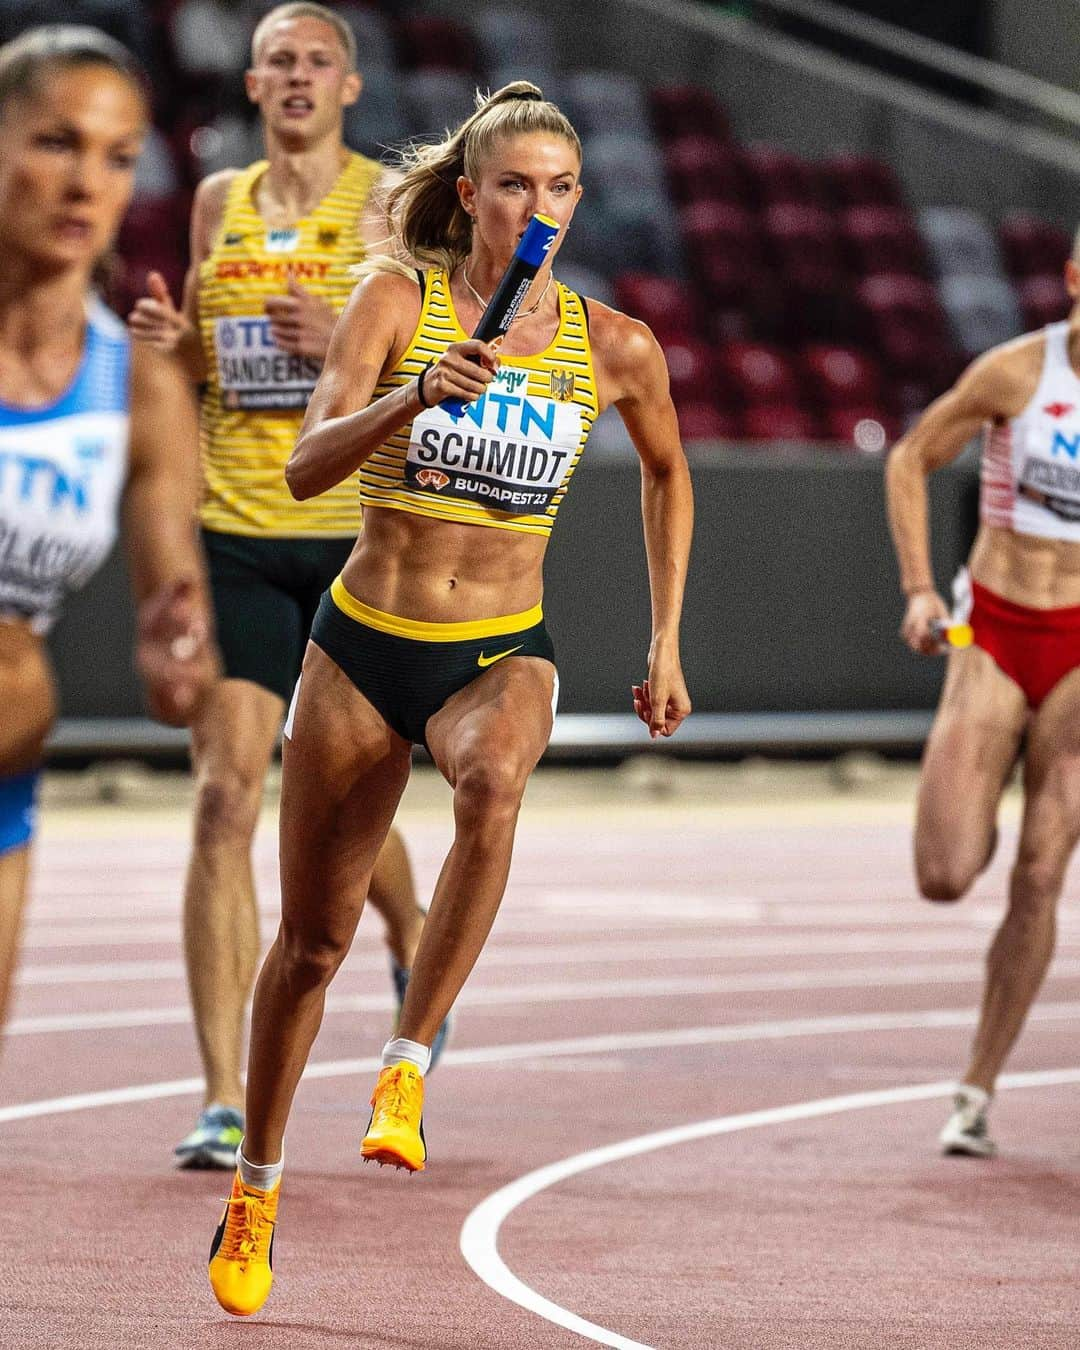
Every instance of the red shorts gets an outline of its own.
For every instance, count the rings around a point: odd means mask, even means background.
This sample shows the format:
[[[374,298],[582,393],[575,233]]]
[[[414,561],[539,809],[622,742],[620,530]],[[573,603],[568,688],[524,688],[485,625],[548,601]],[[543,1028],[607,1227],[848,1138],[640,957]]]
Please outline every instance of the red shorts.
[[[975,644],[987,652],[1003,672],[1019,685],[1032,709],[1036,709],[1060,680],[1080,665],[1080,606],[1052,609],[1036,609],[1007,600],[971,581],[973,602],[970,618]]]

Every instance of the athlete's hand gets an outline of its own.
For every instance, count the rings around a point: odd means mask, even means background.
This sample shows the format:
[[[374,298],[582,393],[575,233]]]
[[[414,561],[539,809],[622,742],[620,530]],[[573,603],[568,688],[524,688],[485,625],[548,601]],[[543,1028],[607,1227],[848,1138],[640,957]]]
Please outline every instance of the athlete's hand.
[[[933,633],[932,626],[937,620],[948,624],[950,612],[943,598],[933,590],[918,591],[910,597],[900,629],[901,637],[911,650],[919,654],[932,655],[939,654],[943,649],[941,642]]]
[[[165,279],[160,272],[150,271],[147,277],[147,289],[149,294],[137,300],[127,321],[129,329],[135,338],[146,342],[160,351],[171,354],[176,351],[186,336],[192,331],[192,327],[185,315],[174,305]]]
[[[154,718],[175,726],[188,725],[219,673],[218,657],[204,603],[193,581],[184,579],[163,588],[140,603],[137,621],[136,664],[145,685],[149,707]]]
[[[692,705],[685,683],[677,653],[652,651],[649,660],[649,676],[641,684],[632,686],[634,712],[649,729],[650,738],[671,737],[690,713]]]
[[[462,342],[451,344],[440,359],[425,374],[423,384],[423,397],[428,405],[434,405],[452,397],[471,402],[482,396],[494,378],[499,366],[497,351],[491,344],[470,338]]]
[[[270,321],[271,335],[276,346],[290,354],[313,358],[321,362],[325,359],[332,333],[338,318],[337,312],[328,302],[308,291],[293,279],[287,284],[287,295],[267,298],[265,305],[265,311]]]

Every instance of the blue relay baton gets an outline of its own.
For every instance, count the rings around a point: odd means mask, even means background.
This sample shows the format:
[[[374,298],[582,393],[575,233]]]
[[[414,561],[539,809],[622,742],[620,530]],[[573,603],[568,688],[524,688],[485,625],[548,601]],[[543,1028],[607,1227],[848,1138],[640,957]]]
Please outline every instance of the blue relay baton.
[[[556,221],[535,213],[526,228],[505,271],[472,336],[476,339],[490,343],[505,336],[515,318],[536,274],[545,261],[560,228]],[[452,416],[461,416],[467,402],[458,398],[447,398],[439,405]]]

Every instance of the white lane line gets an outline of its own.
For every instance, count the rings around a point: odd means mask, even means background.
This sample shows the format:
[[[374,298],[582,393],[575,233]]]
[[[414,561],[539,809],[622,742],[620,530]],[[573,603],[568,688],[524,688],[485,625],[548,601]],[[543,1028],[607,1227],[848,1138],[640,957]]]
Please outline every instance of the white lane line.
[[[440,1062],[440,1069],[562,1056],[605,1055],[620,1051],[664,1049],[870,1032],[967,1027],[975,1024],[977,1009],[928,1010],[901,1014],[854,1014],[719,1026],[706,1026],[499,1045],[447,1050]],[[201,1093],[203,1080],[191,1078],[28,1102],[0,1108],[0,1124],[107,1106]],[[375,1071],[382,1062],[376,1057],[309,1064],[303,1078],[319,1079],[349,1076]],[[1039,1004],[1029,1013],[1028,1023],[1078,1020],[1080,1003]]]
[[[644,944],[639,940],[615,942],[582,941],[569,945],[500,946],[496,943],[484,951],[479,969],[521,966],[624,964],[657,960],[736,959],[759,956],[827,956],[917,953],[930,955],[961,952],[981,955],[983,936],[966,930],[944,932],[921,925],[909,932],[879,933],[824,939],[816,935],[681,939],[661,939]],[[182,961],[162,961],[60,962],[20,968],[15,977],[18,984],[30,986],[182,980],[186,977]],[[345,972],[355,971],[376,949],[361,939]],[[1076,940],[1066,937],[1058,941],[1059,953],[1076,946]]]
[[[499,1229],[510,1213],[544,1190],[583,1172],[647,1153],[719,1135],[867,1109],[947,1096],[956,1086],[952,1081],[920,1084],[814,1100],[703,1121],[637,1137],[584,1152],[526,1174],[488,1197],[469,1214],[460,1234],[460,1249],[465,1260],[484,1283],[512,1302],[591,1341],[620,1350],[653,1350],[645,1344],[588,1321],[538,1293],[512,1273],[496,1250]],[[998,1080],[998,1089],[1069,1085],[1080,1082],[1080,1067],[1009,1075]]]
[[[638,909],[636,898],[627,890],[623,902],[605,900],[602,904],[570,909],[558,917],[584,935],[640,934],[644,939],[658,929],[708,927],[711,937],[716,929],[751,927],[768,930],[837,928],[889,930],[928,924],[962,926],[980,933],[997,926],[1002,918],[999,904],[983,902],[969,906],[961,913],[935,913],[902,900],[890,905],[873,906],[861,903],[827,905],[745,900],[722,901],[702,909]],[[178,912],[171,922],[133,914],[129,921],[77,920],[59,925],[30,923],[23,948],[43,950],[65,947],[137,946],[163,942],[176,946],[181,918]],[[552,933],[551,921],[511,915],[499,919],[499,937],[542,937]],[[1063,908],[1060,919],[1061,933],[1080,933],[1080,914]],[[263,912],[273,919],[279,911],[272,905]]]
[[[466,987],[457,1001],[461,1007],[475,1009],[514,1007],[518,1005],[716,996],[813,990],[823,991],[956,983],[981,983],[985,975],[984,964],[971,962],[875,967],[858,969],[784,972],[773,975],[754,974],[700,977],[656,977],[633,979],[518,983],[495,987]],[[48,1014],[13,1019],[5,1032],[10,1036],[87,1032],[114,1029],[183,1025],[191,1021],[189,1004],[171,1006]],[[325,1009],[328,1015],[394,1011],[398,1005],[392,994],[328,994]],[[1080,978],[1080,960],[1057,961],[1048,979]]]

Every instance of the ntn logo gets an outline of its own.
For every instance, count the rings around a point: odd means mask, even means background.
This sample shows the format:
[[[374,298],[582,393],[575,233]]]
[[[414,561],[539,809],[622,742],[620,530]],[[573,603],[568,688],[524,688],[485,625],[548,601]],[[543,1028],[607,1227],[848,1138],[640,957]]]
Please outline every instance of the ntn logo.
[[[1080,452],[1080,433],[1068,436],[1057,430],[1052,439],[1050,451],[1051,455],[1062,453],[1075,460]]]
[[[554,435],[557,405],[549,400],[535,400],[528,397],[489,390],[464,408],[461,414],[449,414],[455,425],[468,418],[480,429],[493,426],[500,432],[512,431],[524,437],[534,427],[549,439]]]

